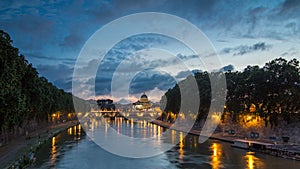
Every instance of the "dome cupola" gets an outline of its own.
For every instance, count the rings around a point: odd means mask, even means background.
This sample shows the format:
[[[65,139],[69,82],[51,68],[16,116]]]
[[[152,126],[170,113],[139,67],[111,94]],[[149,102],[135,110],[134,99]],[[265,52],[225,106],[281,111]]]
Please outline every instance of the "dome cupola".
[[[140,101],[141,102],[149,102],[148,97],[145,93],[141,96]]]

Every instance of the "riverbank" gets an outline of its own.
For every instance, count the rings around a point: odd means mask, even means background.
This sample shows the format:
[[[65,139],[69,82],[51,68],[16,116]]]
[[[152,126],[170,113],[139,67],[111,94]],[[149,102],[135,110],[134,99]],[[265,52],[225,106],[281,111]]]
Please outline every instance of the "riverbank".
[[[251,151],[259,152],[262,153],[278,157],[291,159],[294,160],[300,161],[300,155],[299,157],[300,149],[300,145],[296,145],[278,144],[273,144],[275,145],[269,148],[270,149],[263,150],[255,149],[251,149]],[[234,135],[224,135],[224,134],[220,132],[218,133],[214,133],[208,138],[211,139],[212,139],[230,143],[234,143],[234,140],[239,139],[245,139]],[[153,120],[152,123],[169,129],[173,124],[159,120]],[[190,134],[199,136],[201,131],[200,129],[196,129],[192,128],[188,133]],[[268,140],[256,140],[254,141],[267,142],[271,142]],[[178,128],[175,127],[171,129],[173,129],[177,131],[183,131]]]
[[[39,147],[41,145],[60,132],[67,129],[68,128],[78,124],[80,123],[77,120],[71,121],[57,124],[53,124],[43,128],[38,129],[28,134],[28,136],[22,136],[12,140],[11,142],[7,144],[0,147],[0,168],[17,168],[17,167],[21,168],[27,165],[34,160],[34,153]]]
[[[230,135],[226,136],[221,135],[221,133],[214,133],[208,138],[213,139],[225,142],[233,143],[235,139],[239,139],[239,137],[233,136]],[[171,123],[166,122],[159,120],[156,120],[152,121],[152,123],[169,129],[172,125]],[[201,131],[202,130],[196,129],[191,129],[189,132],[189,134],[195,135],[199,136]],[[175,127],[174,129],[173,127],[174,130],[181,131],[180,129]]]

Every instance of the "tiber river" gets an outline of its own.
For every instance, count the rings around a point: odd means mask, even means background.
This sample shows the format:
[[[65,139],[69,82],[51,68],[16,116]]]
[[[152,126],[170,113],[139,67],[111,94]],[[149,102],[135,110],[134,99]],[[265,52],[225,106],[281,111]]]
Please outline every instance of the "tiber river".
[[[231,144],[214,140],[208,140],[204,143],[198,144],[198,136],[188,135],[184,138],[182,133],[177,131],[171,131],[173,137],[182,138],[180,142],[176,146],[165,152],[156,156],[148,158],[127,158],[115,155],[103,149],[92,141],[85,133],[81,125],[77,125],[53,137],[51,141],[43,146],[36,154],[37,160],[34,168],[51,168],[90,169],[169,169],[184,168],[219,169],[223,168],[234,169],[300,169],[300,162],[271,156],[263,154],[250,152],[249,151],[231,147]],[[155,135],[167,130],[159,126],[149,123],[133,123],[121,118],[117,118],[108,122],[111,127],[118,128],[122,128],[122,133],[138,133],[143,136]]]

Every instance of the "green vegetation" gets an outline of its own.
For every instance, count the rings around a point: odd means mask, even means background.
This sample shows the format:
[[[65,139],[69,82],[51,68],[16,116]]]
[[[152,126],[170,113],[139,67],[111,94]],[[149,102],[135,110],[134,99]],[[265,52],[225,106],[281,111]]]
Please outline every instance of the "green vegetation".
[[[74,110],[71,93],[67,93],[62,90],[57,88],[44,77],[39,77],[39,75],[35,68],[27,61],[23,55],[19,54],[18,49],[12,46],[12,41],[9,35],[5,31],[0,30],[0,82],[0,129],[1,127],[0,134],[10,132],[15,126],[22,126],[24,122],[37,121],[35,122],[43,121],[47,121],[51,113],[59,111],[64,115],[69,112],[74,112]]]
[[[293,121],[300,121],[300,72],[299,61],[295,59],[288,61],[282,58],[278,58],[267,63],[261,68],[257,66],[249,66],[242,72],[237,71],[233,72],[229,71],[225,73],[227,86],[227,95],[225,108],[225,112],[228,112],[234,122],[238,122],[241,114],[246,115],[248,114],[260,116],[264,121],[266,126],[270,125],[272,127],[276,126],[281,119],[289,123]],[[194,75],[198,84],[200,99],[200,104],[198,120],[206,118],[209,110],[211,99],[211,91],[209,78],[209,74],[206,72],[202,72]],[[166,99],[168,100],[166,105],[165,112],[171,112],[178,113],[180,108],[180,92],[179,85],[176,85],[175,87],[167,91],[165,95]],[[223,72],[216,72],[211,74],[211,76],[216,75]],[[188,82],[187,85],[181,85],[184,87],[188,88]],[[187,79],[180,83],[184,84]]]

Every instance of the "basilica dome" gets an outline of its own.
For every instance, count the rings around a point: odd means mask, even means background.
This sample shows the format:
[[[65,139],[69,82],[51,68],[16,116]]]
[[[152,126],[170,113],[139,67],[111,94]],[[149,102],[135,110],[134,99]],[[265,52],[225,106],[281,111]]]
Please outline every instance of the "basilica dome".
[[[133,108],[136,110],[141,110],[150,109],[152,105],[152,104],[149,100],[147,95],[144,93],[145,94],[141,95],[140,100],[136,101],[138,102],[133,103]]]
[[[147,95],[145,93],[141,96],[140,101],[141,102],[145,102],[143,103],[149,102]]]

